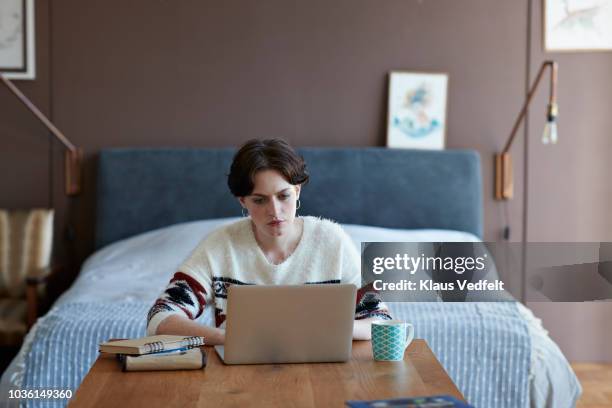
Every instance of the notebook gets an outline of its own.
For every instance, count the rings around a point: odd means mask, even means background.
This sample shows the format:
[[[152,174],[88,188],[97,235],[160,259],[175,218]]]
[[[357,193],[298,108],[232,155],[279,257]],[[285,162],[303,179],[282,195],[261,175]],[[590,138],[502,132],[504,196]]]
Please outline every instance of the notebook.
[[[133,339],[113,341],[106,342],[99,345],[99,351],[104,353],[125,354],[137,355],[154,353],[182,348],[191,348],[204,345],[204,338],[197,336],[156,335],[137,339]]]
[[[164,352],[137,356],[123,355],[118,355],[121,362],[123,371],[149,371],[172,370],[179,370],[202,369],[206,366],[207,358],[206,351],[198,347],[186,350],[180,349],[176,351]]]
[[[441,395],[439,396],[430,396],[411,398],[390,399],[382,400],[360,401],[347,401],[346,405],[351,408],[381,408],[385,407],[400,408],[473,408],[472,406],[457,399],[451,396],[445,395]]]

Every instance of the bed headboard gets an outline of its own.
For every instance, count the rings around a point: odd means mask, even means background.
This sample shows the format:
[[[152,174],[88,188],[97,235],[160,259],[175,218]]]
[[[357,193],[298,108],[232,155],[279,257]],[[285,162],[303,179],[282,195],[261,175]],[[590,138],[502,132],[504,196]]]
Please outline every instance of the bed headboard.
[[[309,183],[302,189],[300,214],[326,217],[341,223],[369,225],[396,228],[435,228],[465,231],[482,236],[482,194],[479,156],[474,151],[462,150],[427,151],[378,148],[298,148],[306,161],[311,178]],[[96,248],[133,235],[177,223],[201,219],[240,216],[241,210],[239,203],[230,193],[226,184],[228,171],[235,149],[107,149],[100,153],[98,169]]]

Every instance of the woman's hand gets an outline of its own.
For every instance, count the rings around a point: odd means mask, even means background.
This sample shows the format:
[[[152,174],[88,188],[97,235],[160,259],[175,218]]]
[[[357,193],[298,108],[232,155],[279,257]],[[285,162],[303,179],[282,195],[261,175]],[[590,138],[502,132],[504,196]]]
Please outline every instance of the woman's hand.
[[[353,340],[371,340],[371,323],[380,319],[374,317],[372,318],[362,319],[354,321],[353,336]]]
[[[224,344],[225,336],[225,330],[202,325],[184,316],[178,315],[172,315],[162,320],[156,330],[156,334],[166,334],[192,336],[199,336],[204,337],[205,343],[207,345],[220,345]]]

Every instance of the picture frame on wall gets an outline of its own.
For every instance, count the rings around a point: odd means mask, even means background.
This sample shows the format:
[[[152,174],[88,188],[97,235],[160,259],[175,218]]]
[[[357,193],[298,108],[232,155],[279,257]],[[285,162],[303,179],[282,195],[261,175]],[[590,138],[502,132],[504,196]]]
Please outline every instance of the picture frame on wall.
[[[394,71],[389,74],[388,117],[387,124],[387,148],[403,148],[441,150],[445,148],[448,75],[447,73],[413,72]]]
[[[34,0],[2,0],[0,3],[0,72],[6,77],[10,79],[35,79],[36,74],[35,67],[35,35]]]
[[[612,51],[612,0],[543,0],[544,48],[546,52]]]

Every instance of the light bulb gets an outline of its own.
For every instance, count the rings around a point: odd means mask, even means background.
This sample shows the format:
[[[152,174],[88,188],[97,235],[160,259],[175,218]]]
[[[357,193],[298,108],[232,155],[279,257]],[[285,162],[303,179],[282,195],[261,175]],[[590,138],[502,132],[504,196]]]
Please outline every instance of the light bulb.
[[[547,121],[547,122],[544,129],[542,137],[542,143],[545,144],[556,144],[558,140],[557,126],[556,121]]]
[[[556,122],[551,122],[549,128],[550,126],[550,140],[552,144],[556,144],[558,140],[557,122],[555,121]]]

